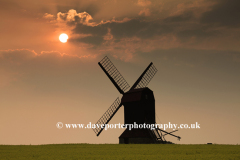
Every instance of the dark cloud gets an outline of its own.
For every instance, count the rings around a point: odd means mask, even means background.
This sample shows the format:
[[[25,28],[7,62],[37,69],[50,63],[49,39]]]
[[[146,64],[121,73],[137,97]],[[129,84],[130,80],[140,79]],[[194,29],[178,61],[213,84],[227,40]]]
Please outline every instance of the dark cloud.
[[[221,1],[216,1],[216,5],[214,5],[210,11],[205,12],[202,16],[201,21],[202,23],[215,24],[222,26],[235,27],[239,27],[240,23],[240,1],[238,0],[219,0]]]
[[[195,67],[198,66],[218,69],[222,71],[235,73],[238,72],[240,65],[240,52],[238,51],[224,51],[214,50],[192,49],[176,48],[174,49],[170,49],[166,50],[160,49],[154,50],[149,53],[150,52],[145,52],[139,51],[139,55],[137,56],[141,55],[144,58],[154,57],[155,61],[159,61],[162,63],[166,62],[167,63],[173,62],[174,63],[178,65],[182,65]]]
[[[162,24],[158,21],[146,21],[139,19],[133,19],[128,21],[119,23],[120,22],[111,22],[94,26],[89,26],[78,23],[73,31],[74,33],[79,34],[90,34],[93,36],[91,37],[87,37],[79,39],[78,41],[95,44],[99,44],[104,41],[103,40],[103,36],[107,34],[109,30],[113,36],[116,41],[118,41],[123,38],[126,38],[137,37],[145,39],[171,32],[172,30],[171,26],[167,26],[166,24]]]
[[[73,31],[77,34],[90,34],[92,35],[87,37],[81,38],[69,39],[69,42],[82,42],[95,45],[100,45],[104,41],[103,36],[107,34],[108,30],[107,26],[104,25],[92,26],[83,25],[82,23],[78,23]]]
[[[162,23],[158,20],[152,21],[147,21],[139,19],[135,19],[122,23],[109,23],[108,26],[111,30],[111,34],[115,37],[114,38],[120,39],[123,38],[134,37],[134,36],[145,39],[147,38],[151,38],[155,36],[162,35],[162,34],[171,32],[172,30],[170,26],[166,26],[166,24]]]
[[[0,8],[1,10],[5,10],[14,8],[15,9],[19,8],[19,5],[18,4],[13,2],[13,0],[10,0],[6,1],[0,1]]]
[[[111,22],[94,26],[87,26],[83,24],[78,23],[73,31],[78,34],[91,34],[92,36],[76,40],[76,41],[93,44],[100,45],[104,41],[103,36],[107,34],[109,29],[116,43],[123,38],[128,38],[137,37],[141,39],[153,39],[154,37],[167,35],[168,34],[172,34],[179,38],[181,41],[185,41],[193,37],[197,38],[199,40],[204,40],[204,38],[213,37],[219,35],[220,33],[219,31],[211,29],[211,26],[205,25],[198,23],[192,23],[193,15],[191,12],[186,12],[180,15],[169,17],[163,20],[155,20],[147,21],[143,19],[134,19],[124,22],[118,23],[120,22]]]
[[[213,37],[218,35],[221,34],[219,31],[214,30],[210,30],[207,28],[203,26],[196,26],[195,28],[185,29],[181,31],[178,32],[177,35],[182,41],[183,39],[183,41],[192,37],[194,37],[198,38],[198,40],[210,37]]]
[[[95,17],[96,14],[100,11],[100,7],[94,4],[90,4],[88,5],[85,7],[84,7],[80,9],[88,13],[93,17]]]
[[[225,33],[226,29],[217,28],[218,26],[213,24],[229,26],[237,26],[240,21],[236,21],[240,18],[240,12],[238,12],[238,4],[239,2],[235,0],[231,3],[225,0],[217,1],[214,0],[210,2],[202,1],[200,5],[197,3],[190,4],[186,3],[179,7],[177,11],[164,17],[160,18],[156,15],[152,15],[149,17],[145,17],[137,15],[127,20],[123,18],[118,17],[113,20],[108,19],[108,22],[102,23],[97,22],[94,18],[89,21],[82,19],[77,16],[75,17],[75,21],[70,21],[66,23],[72,26],[76,27],[72,30],[74,34],[89,34],[90,36],[82,38],[70,39],[69,42],[82,42],[84,43],[98,46],[106,44],[104,40],[111,40],[103,37],[107,35],[107,34],[112,36],[115,44],[126,38],[130,38],[136,37],[140,40],[156,40],[156,38],[167,37],[166,40],[170,37],[176,38],[176,42],[181,42],[177,44],[188,42],[196,44],[200,44],[206,40],[211,40],[215,41],[219,38],[223,38],[227,36]],[[206,7],[210,7],[211,10],[206,11]],[[91,13],[86,13],[90,16],[92,16]],[[215,2],[214,6],[211,2]],[[79,9],[76,13],[80,13]]]
[[[108,24],[108,26],[111,30],[112,35],[116,38],[131,37],[139,35],[139,33],[147,28],[149,24],[147,22],[143,22],[139,20],[135,19],[122,23],[112,23]]]
[[[82,34],[90,34],[95,35],[102,36],[106,34],[107,34],[108,30],[107,26],[103,24],[101,25],[95,26],[91,26],[83,25],[82,23],[78,23],[73,31],[75,32],[73,33]]]
[[[70,39],[69,42],[81,42],[89,44],[97,45],[101,45],[103,41],[104,41],[103,36],[87,36],[87,37],[75,39]]]
[[[168,17],[163,20],[166,22],[184,22],[194,19],[194,16],[192,11],[189,11],[185,12],[182,14]]]
[[[202,40],[206,38],[216,36],[220,34],[220,32],[216,30],[212,29],[212,27],[208,25],[204,25],[200,23],[197,17],[196,18],[193,11],[186,11],[178,15],[168,17],[164,19],[164,23],[165,22],[167,26],[171,26],[173,29],[173,33],[181,40],[179,41],[184,41],[188,40],[193,37],[197,38],[198,40]]]

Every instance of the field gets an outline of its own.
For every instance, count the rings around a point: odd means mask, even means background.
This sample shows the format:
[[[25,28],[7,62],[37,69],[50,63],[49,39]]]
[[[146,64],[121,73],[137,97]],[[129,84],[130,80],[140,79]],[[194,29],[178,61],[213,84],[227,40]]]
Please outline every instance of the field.
[[[71,159],[75,160],[80,159],[137,159],[135,160],[144,159],[203,159],[240,159],[240,145],[187,145],[165,144],[102,144],[54,144],[50,145],[0,145],[0,160],[9,159],[50,159],[52,160]]]

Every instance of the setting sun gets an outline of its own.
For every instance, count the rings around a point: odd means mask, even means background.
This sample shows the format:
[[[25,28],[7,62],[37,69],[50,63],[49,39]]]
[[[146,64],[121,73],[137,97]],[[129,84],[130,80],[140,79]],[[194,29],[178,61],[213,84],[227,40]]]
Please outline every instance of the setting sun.
[[[63,43],[66,43],[68,39],[68,35],[64,33],[59,36],[59,40]]]

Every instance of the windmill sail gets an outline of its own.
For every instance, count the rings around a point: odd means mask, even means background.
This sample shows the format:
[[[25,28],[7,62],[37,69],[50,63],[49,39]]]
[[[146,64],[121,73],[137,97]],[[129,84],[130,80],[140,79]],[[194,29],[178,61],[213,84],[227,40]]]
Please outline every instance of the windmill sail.
[[[156,67],[152,64],[154,63],[150,63],[149,65],[138,79],[131,88],[130,90],[140,88],[142,88],[146,87],[156,73],[157,71]]]
[[[99,65],[111,81],[121,94],[125,94],[123,93],[130,87],[129,85],[117,69],[106,55],[102,60],[98,63]]]
[[[94,127],[93,129],[97,136],[100,134],[105,127],[106,123],[107,125],[108,123],[116,113],[122,105],[120,102],[119,98],[117,98],[114,102],[103,115],[96,123],[95,125],[95,129]]]

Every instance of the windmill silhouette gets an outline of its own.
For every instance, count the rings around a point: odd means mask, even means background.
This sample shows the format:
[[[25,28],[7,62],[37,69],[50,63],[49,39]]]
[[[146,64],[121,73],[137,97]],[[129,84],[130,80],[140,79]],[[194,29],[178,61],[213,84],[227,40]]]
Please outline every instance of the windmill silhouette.
[[[136,125],[145,124],[156,124],[155,115],[155,101],[153,91],[146,87],[156,73],[157,71],[156,67],[151,62],[141,75],[133,85],[128,92],[127,90],[130,86],[129,85],[114,65],[106,55],[98,64],[102,69],[117,89],[123,96],[121,100],[118,97],[109,108],[96,123],[94,128],[93,129],[98,137],[105,127],[113,117],[122,105],[124,106],[124,124],[138,124]],[[145,129],[139,128],[135,128],[131,129],[127,128],[126,129],[119,138],[119,143],[171,143],[173,143],[165,140],[165,135],[171,135],[178,138],[180,141],[180,137],[172,134],[174,132],[178,130],[176,130],[171,132],[167,132],[159,128],[152,129],[143,128]]]

